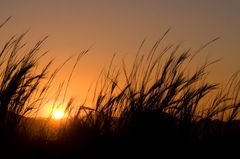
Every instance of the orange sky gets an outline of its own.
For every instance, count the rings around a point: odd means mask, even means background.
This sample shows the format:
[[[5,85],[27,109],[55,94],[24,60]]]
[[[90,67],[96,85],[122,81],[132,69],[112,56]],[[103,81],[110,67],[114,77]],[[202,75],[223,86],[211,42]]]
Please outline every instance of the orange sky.
[[[0,22],[9,16],[13,16],[10,22],[0,32],[0,44],[2,45],[4,41],[12,35],[21,33],[31,28],[26,40],[30,44],[49,34],[49,38],[43,49],[51,51],[49,57],[56,57],[56,64],[63,62],[68,57],[73,54],[78,53],[82,50],[92,47],[91,51],[80,62],[73,77],[72,83],[69,88],[69,96],[85,97],[90,84],[95,81],[103,66],[109,63],[111,56],[116,52],[119,58],[126,57],[124,58],[133,57],[143,38],[147,38],[147,43],[146,48],[150,48],[151,44],[160,37],[165,30],[170,27],[173,29],[166,39],[166,43],[176,43],[183,42],[182,47],[196,49],[206,42],[220,35],[221,39],[206,49],[202,56],[204,57],[208,56],[211,58],[222,58],[222,61],[215,66],[212,71],[211,76],[219,81],[224,81],[234,72],[240,69],[240,65],[239,61],[240,57],[240,29],[240,1],[236,0],[227,1],[225,0],[197,1],[187,0],[183,1],[175,0],[123,0],[119,1],[109,0],[43,0],[39,1],[33,0],[26,0],[22,1],[16,0],[0,0]],[[61,73],[57,80],[60,80],[67,76],[73,62],[71,62]]]

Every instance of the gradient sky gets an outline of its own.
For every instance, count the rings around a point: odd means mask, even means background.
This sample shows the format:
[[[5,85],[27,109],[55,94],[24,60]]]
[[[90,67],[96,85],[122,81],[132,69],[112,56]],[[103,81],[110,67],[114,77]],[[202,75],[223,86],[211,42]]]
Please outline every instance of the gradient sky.
[[[173,43],[183,42],[182,47],[196,49],[206,42],[220,35],[221,39],[205,50],[204,55],[214,58],[222,58],[221,62],[215,65],[212,72],[212,76],[218,80],[225,80],[234,72],[240,69],[240,0],[133,0],[49,0],[0,0],[0,22],[9,16],[13,16],[12,20],[0,32],[0,36],[1,44],[7,38],[16,33],[20,34],[30,28],[30,32],[27,36],[30,44],[34,41],[38,40],[46,35],[50,36],[44,48],[50,51],[50,55],[57,58],[57,61],[61,62],[71,55],[79,52],[92,46],[90,53],[81,60],[74,75],[73,83],[70,88],[72,96],[85,96],[87,90],[89,86],[96,78],[101,69],[108,63],[113,53],[117,52],[119,57],[126,57],[133,56],[143,39],[147,38],[149,46],[162,35],[166,29],[171,28],[171,32],[167,37],[166,42]],[[68,71],[63,71],[62,74],[66,75]]]

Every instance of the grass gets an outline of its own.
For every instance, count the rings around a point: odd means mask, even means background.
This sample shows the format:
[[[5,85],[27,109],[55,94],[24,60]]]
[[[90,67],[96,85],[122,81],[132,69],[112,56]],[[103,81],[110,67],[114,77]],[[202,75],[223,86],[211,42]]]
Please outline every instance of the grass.
[[[35,108],[35,107],[38,102],[43,97],[44,93],[47,88],[43,88],[39,90],[40,92],[35,100],[30,100],[35,92],[39,89],[39,86],[41,82],[46,76],[48,70],[52,62],[47,63],[43,69],[36,73],[38,62],[46,53],[39,54],[38,52],[42,44],[46,39],[47,37],[44,38],[38,42],[37,42],[35,46],[24,54],[20,54],[26,44],[22,43],[24,36],[27,34],[25,33],[18,36],[13,36],[6,42],[1,51],[0,56],[0,64],[1,68],[0,73],[0,106],[1,122],[1,126],[6,124],[8,117],[7,117],[9,112],[20,115],[19,117],[25,115]],[[14,125],[19,123],[19,120],[16,120]]]
[[[73,105],[73,99],[69,100],[65,111],[72,115],[58,129],[57,138],[53,141],[49,140],[47,136],[51,135],[46,126],[41,129],[42,136],[37,140],[27,138],[33,129],[28,128],[31,122],[20,122],[26,119],[25,114],[37,111],[42,105],[53,80],[59,71],[70,58],[53,71],[49,73],[49,68],[54,61],[50,60],[39,72],[38,63],[46,53],[39,53],[41,47],[47,37],[37,42],[35,46],[25,53],[23,49],[26,44],[22,42],[26,33],[19,36],[13,36],[5,43],[0,54],[0,125],[1,129],[0,136],[4,141],[3,145],[8,144],[19,143],[14,149],[24,152],[23,156],[28,154],[30,150],[35,153],[51,155],[64,154],[62,157],[85,152],[86,156],[93,152],[104,153],[120,151],[134,152],[133,148],[148,152],[170,144],[171,149],[187,144],[218,143],[228,141],[240,141],[239,113],[240,107],[240,81],[238,72],[231,77],[226,85],[207,82],[209,67],[219,61],[207,61],[194,71],[190,70],[193,61],[201,51],[218,39],[211,40],[194,53],[189,49],[185,51],[180,51],[180,45],[170,45],[160,50],[159,47],[170,30],[167,30],[153,46],[149,52],[142,52],[146,40],[141,43],[131,67],[126,66],[124,59],[120,67],[114,67],[115,54],[112,59],[107,70],[102,71],[96,83],[93,100],[95,108]],[[81,57],[90,50],[86,50],[79,54],[67,81],[65,90],[61,84],[58,89],[64,94],[63,101],[67,100],[66,96],[73,72]],[[27,128],[25,136],[19,137],[19,129],[20,125]],[[8,18],[0,27],[1,28],[11,18]],[[19,145],[24,145],[27,150],[21,149]],[[79,109],[75,112],[71,112],[73,107]],[[52,119],[44,119],[45,123]],[[55,95],[58,101],[59,95]],[[44,85],[41,85],[45,79]],[[13,149],[10,145],[9,149]]]

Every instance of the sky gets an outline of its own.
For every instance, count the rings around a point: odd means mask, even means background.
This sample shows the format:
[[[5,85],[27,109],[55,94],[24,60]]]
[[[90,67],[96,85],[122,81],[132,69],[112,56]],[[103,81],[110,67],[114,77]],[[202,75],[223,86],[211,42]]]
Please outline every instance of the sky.
[[[183,48],[191,48],[195,50],[205,43],[214,38],[220,36],[220,39],[205,50],[202,57],[207,56],[213,58],[221,58],[221,61],[212,68],[211,77],[221,82],[229,78],[231,74],[240,69],[240,17],[240,0],[201,0],[203,1],[192,0],[100,0],[0,0],[0,21],[4,21],[9,16],[13,17],[9,23],[0,32],[0,45],[12,35],[21,33],[29,30],[26,41],[31,45],[48,34],[49,37],[43,49],[49,50],[49,56],[56,58],[56,64],[63,62],[67,57],[80,52],[85,49],[91,48],[89,53],[82,58],[74,73],[73,78],[69,87],[69,94],[74,97],[84,98],[90,85],[95,81],[102,68],[109,63],[113,54],[116,53],[119,58],[128,58],[134,56],[142,40],[146,38],[147,42],[146,47],[150,47],[169,27],[171,31],[167,37],[166,43],[172,43],[177,44],[181,42]],[[61,72],[60,79],[68,75],[73,62],[70,62],[66,69]]]

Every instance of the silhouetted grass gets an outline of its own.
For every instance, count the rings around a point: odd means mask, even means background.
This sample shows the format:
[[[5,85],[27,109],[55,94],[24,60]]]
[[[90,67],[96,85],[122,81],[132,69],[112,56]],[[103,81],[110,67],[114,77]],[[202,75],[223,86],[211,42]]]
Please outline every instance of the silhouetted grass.
[[[47,37],[43,38],[43,39],[36,43],[34,47],[28,51],[22,53],[25,48],[26,43],[23,43],[23,39],[26,34],[26,32],[18,36],[13,36],[6,42],[1,51],[0,56],[0,92],[0,108],[1,126],[6,125],[10,125],[14,124],[14,126],[19,123],[19,119],[16,119],[10,124],[8,120],[8,114],[16,114],[20,115],[18,118],[28,113],[35,108],[37,104],[42,98],[44,93],[47,88],[39,88],[41,82],[46,76],[48,70],[52,62],[47,63],[39,72],[38,67],[38,62],[44,55],[45,57],[46,52],[42,53],[38,53],[41,46]],[[34,100],[30,100],[37,89],[40,92]]]
[[[208,68],[220,60],[211,61],[207,61],[197,69],[191,73],[190,67],[193,60],[197,55],[201,51],[210,44],[218,40],[218,38],[211,40],[194,53],[191,53],[190,49],[183,52],[179,52],[180,45],[174,46],[175,45],[168,46],[159,51],[158,47],[169,31],[169,29],[153,46],[149,52],[141,54],[141,48],[145,45],[143,41],[136,56],[131,68],[127,67],[123,60],[121,69],[114,67],[114,55],[107,71],[102,72],[95,87],[94,104],[95,107],[80,106],[76,115],[64,133],[62,140],[77,141],[80,143],[87,138],[89,138],[88,142],[95,142],[100,140],[100,144],[97,147],[102,150],[101,145],[109,140],[113,140],[119,145],[124,146],[131,145],[139,148],[139,145],[145,147],[159,143],[163,146],[172,143],[196,143],[226,141],[230,138],[235,141],[239,140],[239,106],[240,102],[239,93],[239,78],[237,73],[232,76],[226,86],[222,84],[206,82]],[[122,138],[126,143],[122,145]]]
[[[102,71],[96,83],[94,94],[94,107],[88,107],[83,104],[78,106],[73,104],[73,99],[70,99],[65,109],[71,116],[61,122],[57,130],[50,130],[51,125],[56,124],[50,118],[41,120],[37,119],[28,120],[26,115],[38,110],[42,105],[54,78],[59,71],[71,57],[56,69],[49,73],[49,68],[53,61],[49,61],[39,72],[38,63],[46,53],[38,53],[47,37],[40,41],[30,50],[25,53],[23,39],[26,33],[12,37],[5,43],[0,54],[0,137],[4,140],[3,145],[18,144],[12,147],[8,145],[7,149],[22,151],[24,157],[35,153],[45,155],[59,155],[63,157],[73,157],[73,155],[89,155],[107,153],[111,151],[115,152],[119,151],[123,153],[132,152],[137,148],[137,153],[158,150],[163,146],[175,150],[186,144],[190,146],[194,144],[216,143],[228,141],[240,141],[239,113],[240,101],[240,82],[239,73],[234,74],[226,85],[211,82],[207,80],[209,67],[219,60],[207,61],[193,71],[191,67],[193,62],[197,55],[218,38],[209,41],[195,52],[190,50],[180,51],[180,45],[170,45],[160,50],[159,47],[169,31],[168,29],[148,52],[142,52],[145,44],[145,40],[141,43],[131,67],[126,65],[122,59],[122,66],[116,67],[114,63],[115,55],[113,57],[107,69]],[[67,81],[65,89],[61,83],[55,101],[59,101],[59,96],[63,91],[63,102],[65,102],[69,84],[79,59],[89,51],[85,50],[78,56]],[[31,123],[38,128],[37,137],[31,137],[34,130],[30,128]],[[25,134],[19,134],[18,130],[22,123],[21,131],[26,128]],[[10,19],[8,18],[0,27],[1,28]],[[79,108],[76,112],[72,112],[73,108]],[[24,120],[28,122],[20,122]],[[50,137],[53,133],[54,137]]]
[[[33,117],[37,115],[39,110],[46,102],[48,94],[49,89],[54,79],[57,74],[65,64],[65,63],[69,61],[71,57],[58,67],[50,72],[50,68],[54,60],[50,60],[44,64],[40,63],[42,58],[46,56],[47,52],[40,51],[42,45],[46,41],[47,37],[45,37],[41,40],[36,43],[32,48],[28,50],[24,41],[24,37],[26,36],[27,32],[18,36],[16,35],[12,36],[8,41],[7,40],[0,51],[0,132],[1,148],[4,147],[8,150],[13,149],[14,151],[20,149],[23,143],[27,142],[31,138],[32,134],[26,134],[31,128],[33,122],[29,121],[28,117]],[[6,24],[11,17],[9,17],[5,22],[0,25],[0,29]],[[38,132],[44,134],[45,127]],[[0,152],[4,152],[4,149],[0,149]],[[44,141],[45,141],[45,138],[40,138]],[[45,137],[50,134],[46,134]],[[39,126],[40,128],[41,122]]]

